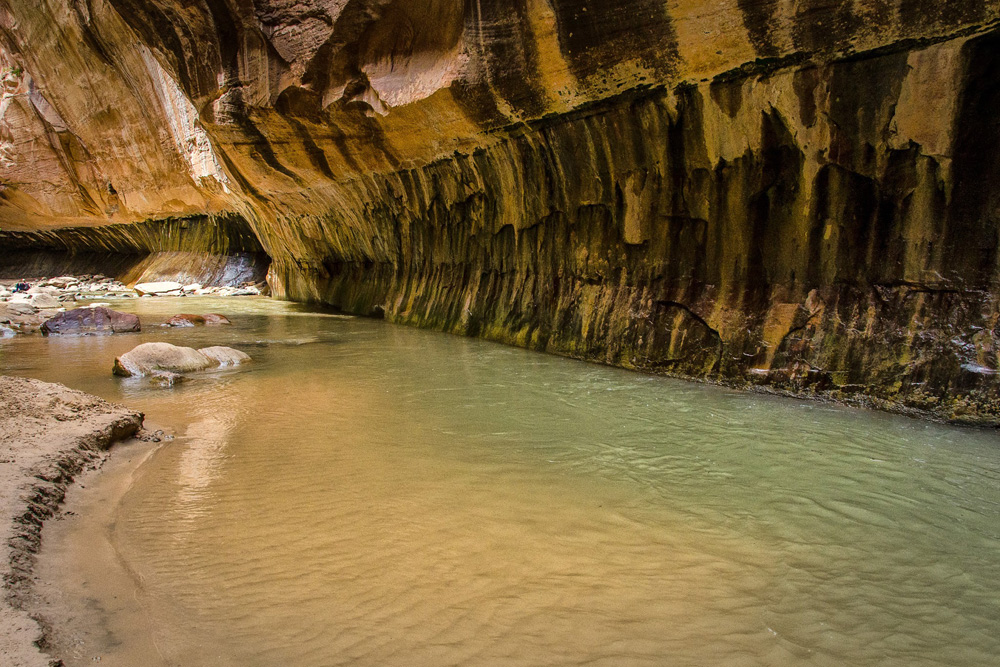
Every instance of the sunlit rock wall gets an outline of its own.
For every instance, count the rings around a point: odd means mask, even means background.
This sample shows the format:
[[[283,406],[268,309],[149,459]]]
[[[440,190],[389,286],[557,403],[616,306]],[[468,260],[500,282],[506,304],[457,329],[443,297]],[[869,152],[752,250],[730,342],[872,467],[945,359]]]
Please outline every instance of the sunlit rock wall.
[[[256,0],[0,0],[0,26],[5,92],[0,108],[0,226],[30,228],[224,212],[243,216],[273,260],[271,282],[277,293],[392,319],[630,367],[845,396],[931,410],[946,418],[998,420],[998,239],[1000,156],[1000,44],[997,0]]]

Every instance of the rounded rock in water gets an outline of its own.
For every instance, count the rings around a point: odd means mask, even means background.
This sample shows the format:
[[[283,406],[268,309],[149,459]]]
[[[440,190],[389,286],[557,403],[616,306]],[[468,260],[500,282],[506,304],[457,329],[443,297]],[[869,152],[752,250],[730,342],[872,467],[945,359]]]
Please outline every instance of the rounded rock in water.
[[[114,360],[113,374],[125,377],[138,377],[161,376],[168,374],[179,374],[210,369],[222,366],[236,366],[251,360],[249,355],[231,348],[220,346],[209,347],[198,350],[188,347],[183,347],[161,342],[143,343]]]
[[[230,320],[224,316],[216,313],[211,313],[200,315],[182,313],[174,316],[165,322],[165,326],[176,327],[187,327],[207,325],[227,325],[231,324]]]

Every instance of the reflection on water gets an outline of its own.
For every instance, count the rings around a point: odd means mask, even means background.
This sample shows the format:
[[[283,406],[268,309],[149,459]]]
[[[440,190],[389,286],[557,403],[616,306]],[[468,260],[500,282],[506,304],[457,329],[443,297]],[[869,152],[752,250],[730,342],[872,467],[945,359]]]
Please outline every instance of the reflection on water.
[[[226,447],[233,425],[230,418],[216,416],[205,416],[187,426],[187,435],[189,439],[197,440],[199,446],[184,448],[178,464],[178,492],[177,497],[178,503],[192,504],[206,501],[205,491],[219,475]]]
[[[175,425],[179,437],[145,462],[109,519],[82,518],[58,541],[59,554],[84,553],[80,536],[106,530],[115,556],[58,582],[78,598],[59,619],[66,664],[110,664],[253,665],[992,665],[1000,649],[1000,452],[993,432],[956,429],[825,405],[755,396],[646,376],[366,320],[313,316],[267,300],[211,302],[136,302],[163,315],[199,307],[231,316],[233,328],[159,331],[99,339],[20,339],[2,344],[4,368],[68,384],[141,407],[157,423]],[[188,345],[241,344],[256,360],[245,370],[209,373],[167,390],[109,378],[111,358],[141,341],[156,339]]]

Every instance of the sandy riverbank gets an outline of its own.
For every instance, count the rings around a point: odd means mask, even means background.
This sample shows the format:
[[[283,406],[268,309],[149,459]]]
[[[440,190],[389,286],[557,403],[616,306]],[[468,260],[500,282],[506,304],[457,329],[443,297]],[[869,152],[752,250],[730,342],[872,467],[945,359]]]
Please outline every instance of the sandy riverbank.
[[[61,385],[23,378],[0,376],[0,573],[3,579],[3,595],[0,601],[0,663],[14,667],[49,667],[53,660],[41,652],[36,643],[43,637],[43,626],[25,611],[31,592],[36,552],[40,546],[42,526],[55,512],[76,475],[89,466],[98,465],[112,444],[135,435],[142,425],[143,414]]]

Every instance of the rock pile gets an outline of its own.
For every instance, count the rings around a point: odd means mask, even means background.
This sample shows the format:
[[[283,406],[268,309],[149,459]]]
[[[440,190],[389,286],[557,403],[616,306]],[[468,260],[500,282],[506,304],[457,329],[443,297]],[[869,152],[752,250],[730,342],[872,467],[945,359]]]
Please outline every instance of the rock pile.
[[[222,297],[239,296],[256,296],[265,293],[266,283],[249,283],[239,286],[204,286],[198,283],[184,285],[178,282],[165,281],[137,284],[133,289],[117,280],[99,274],[32,279],[0,280],[0,339],[19,333],[31,333],[39,331],[42,325],[67,309],[75,309],[77,299],[117,299],[158,296],[182,296],[201,295]],[[203,324],[230,324],[222,315],[211,314],[203,316],[180,315],[166,323],[170,326],[193,326]],[[105,332],[101,324],[95,329],[86,323],[78,333]],[[72,317],[96,321],[102,316],[80,312]],[[110,304],[104,301],[89,304],[88,308],[107,308]],[[65,329],[68,319],[52,326]],[[117,325],[110,325],[115,333],[128,329],[121,329]],[[53,328],[46,333],[67,333]],[[183,318],[194,318],[183,322]],[[200,316],[205,321],[197,321]]]
[[[199,283],[184,284],[173,281],[163,281],[140,283],[131,288],[120,282],[102,275],[84,275],[80,276],[65,276],[27,280],[0,280],[0,302],[31,302],[35,298],[43,299],[44,304],[33,304],[40,308],[52,307],[52,301],[44,298],[49,296],[63,304],[81,298],[133,298],[137,296],[169,296],[208,295],[225,297],[234,296],[257,296],[265,293],[266,283],[248,283],[237,286],[204,286]]]
[[[233,286],[219,286],[204,287],[198,283],[183,285],[179,282],[167,281],[140,283],[135,286],[135,291],[141,296],[186,296],[191,295],[202,296],[207,295],[227,297],[232,296],[257,296],[262,294],[260,287],[251,283],[239,287]]]
[[[42,324],[59,313],[59,309],[40,309],[27,302],[0,302],[0,337],[8,337],[17,333],[30,333],[38,331]]]
[[[102,275],[62,276],[51,278],[40,278],[28,281],[24,280],[0,280],[0,299],[6,300],[22,295],[47,294],[59,298],[89,296],[98,295],[106,297],[134,297],[133,290],[120,282]],[[19,286],[23,288],[26,284],[28,289],[18,289]]]

